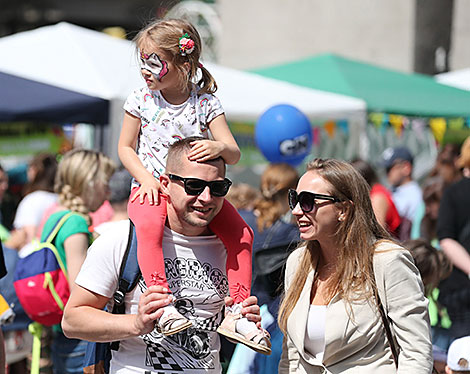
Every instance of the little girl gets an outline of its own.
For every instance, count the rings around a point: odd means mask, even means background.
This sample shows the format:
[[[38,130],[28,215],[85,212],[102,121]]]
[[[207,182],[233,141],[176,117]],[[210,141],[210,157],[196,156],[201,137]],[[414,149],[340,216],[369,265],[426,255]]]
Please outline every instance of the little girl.
[[[136,37],[142,75],[147,86],[133,92],[124,104],[125,114],[118,148],[120,159],[134,178],[128,210],[129,216],[135,226],[138,242],[138,262],[147,286],[160,285],[168,289],[162,250],[162,240],[166,217],[166,197],[160,194],[159,176],[164,173],[168,148],[175,140],[191,136],[209,137],[209,131],[214,141],[208,140],[194,141],[188,157],[190,161],[203,162],[221,156],[229,165],[239,161],[240,152],[226,122],[223,110],[219,101],[213,94],[217,88],[214,79],[199,61],[202,46],[199,34],[191,24],[182,20],[166,20],[155,22],[144,28]],[[245,318],[238,319],[242,301],[250,295],[251,277],[251,250],[253,238],[252,231],[230,204],[224,200],[223,208],[210,224],[210,228],[223,242],[227,250],[227,263],[226,267],[230,293],[235,302],[235,306],[225,319],[222,325],[232,327],[218,331],[262,351],[269,351],[269,340],[263,331]],[[191,322],[179,313],[174,306],[164,307],[164,313],[157,323],[157,328],[165,335],[172,335],[191,326]]]

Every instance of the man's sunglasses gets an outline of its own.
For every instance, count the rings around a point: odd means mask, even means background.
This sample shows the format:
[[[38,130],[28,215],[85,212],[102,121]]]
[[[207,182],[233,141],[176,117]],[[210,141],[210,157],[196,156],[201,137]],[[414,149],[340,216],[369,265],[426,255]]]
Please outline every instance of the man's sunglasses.
[[[342,201],[336,197],[328,195],[318,194],[306,191],[303,191],[298,194],[295,189],[289,189],[288,194],[288,200],[290,209],[293,210],[297,204],[300,204],[300,207],[304,213],[310,213],[314,208],[316,203],[316,199],[321,200],[326,200],[336,202]]]
[[[185,178],[172,174],[168,174],[170,180],[177,181],[184,181],[184,187],[185,191],[188,195],[195,196],[200,195],[208,185],[212,195],[218,197],[222,197],[226,195],[232,183],[227,177],[223,180],[210,181],[210,182],[196,178]]]

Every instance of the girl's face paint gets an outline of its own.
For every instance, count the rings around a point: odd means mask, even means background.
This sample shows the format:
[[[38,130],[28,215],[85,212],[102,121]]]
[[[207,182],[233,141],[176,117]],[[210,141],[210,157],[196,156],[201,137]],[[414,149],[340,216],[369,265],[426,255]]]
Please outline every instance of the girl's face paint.
[[[155,53],[147,54],[140,50],[140,65],[141,69],[149,71],[159,82],[168,72],[168,64],[165,60],[161,60],[159,56]]]

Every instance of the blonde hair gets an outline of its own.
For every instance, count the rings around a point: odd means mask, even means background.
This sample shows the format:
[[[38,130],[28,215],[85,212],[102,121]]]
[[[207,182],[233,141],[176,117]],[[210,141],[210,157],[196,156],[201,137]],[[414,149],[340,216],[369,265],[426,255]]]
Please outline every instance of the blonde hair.
[[[201,55],[202,48],[202,44],[200,36],[195,27],[190,23],[181,19],[171,19],[167,20],[158,20],[151,23],[141,30],[136,36],[134,40],[139,50],[144,47],[157,48],[167,55],[178,70],[181,88],[186,89],[191,81],[197,79],[197,69],[201,68],[201,77],[196,83],[200,89],[199,94],[201,95],[205,93],[212,94],[216,92],[217,88],[216,82],[207,69],[203,67],[199,60]],[[179,40],[184,34],[188,34],[189,38],[193,40],[195,44],[193,52],[182,57],[179,47]],[[185,67],[185,63],[189,63],[189,72]]]
[[[260,185],[260,189],[262,197],[254,204],[254,209],[257,214],[257,223],[258,231],[262,232],[266,228],[271,226],[286,212],[285,207],[285,203],[287,200],[288,189],[295,188],[298,182],[299,176],[295,168],[285,163],[275,163],[269,165],[261,176]]]
[[[96,181],[100,181],[108,183],[115,169],[114,163],[110,158],[99,152],[91,150],[80,149],[76,149],[66,153],[59,164],[56,176],[54,189],[59,197],[59,203],[63,206],[72,211],[83,214],[86,218],[88,224],[91,224],[90,211],[87,205],[87,196],[92,196],[94,187]]]
[[[345,219],[338,222],[337,230],[335,236],[338,247],[338,255],[335,273],[331,276],[327,289],[327,300],[331,301],[332,297],[337,294],[348,303],[353,300],[366,299],[377,294],[373,269],[373,258],[376,245],[379,240],[392,240],[387,232],[377,221],[374,214],[369,196],[369,186],[363,177],[349,163],[332,159],[315,159],[307,165],[307,172],[314,172],[330,184],[332,189],[327,192],[343,201],[335,204],[342,206],[345,213]],[[320,251],[320,245],[317,240],[300,243],[305,250],[295,273],[291,284],[282,301],[279,312],[279,326],[285,333],[288,318],[299,298],[308,274],[316,265]]]

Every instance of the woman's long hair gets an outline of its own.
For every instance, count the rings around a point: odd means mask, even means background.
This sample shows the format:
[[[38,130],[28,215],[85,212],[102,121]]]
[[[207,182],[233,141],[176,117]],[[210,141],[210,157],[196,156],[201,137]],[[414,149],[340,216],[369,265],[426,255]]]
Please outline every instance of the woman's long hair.
[[[254,210],[257,215],[257,225],[258,231],[262,232],[266,228],[271,226],[285,213],[285,202],[287,198],[288,189],[296,187],[299,177],[296,169],[289,165],[284,163],[275,163],[268,166],[261,177],[260,185],[260,189],[262,197],[255,203]]]
[[[376,291],[373,269],[373,257],[377,240],[392,240],[389,234],[377,221],[374,214],[369,196],[369,186],[362,176],[348,163],[332,159],[315,159],[307,165],[307,172],[315,172],[332,186],[329,194],[343,200],[336,205],[344,204],[345,219],[338,222],[337,230],[335,235],[338,246],[338,254],[336,270],[329,281],[327,290],[329,302],[336,294],[347,302],[372,296]],[[288,319],[299,298],[309,272],[315,267],[321,249],[317,240],[300,243],[305,249],[292,281],[283,299],[279,312],[279,326],[285,333]]]
[[[67,152],[59,164],[55,182],[55,191],[59,197],[59,203],[63,206],[72,211],[83,214],[86,218],[88,224],[91,224],[90,210],[87,204],[87,197],[92,196],[95,183],[99,181],[107,183],[114,172],[115,168],[114,162],[102,153],[91,150],[78,149]]]

